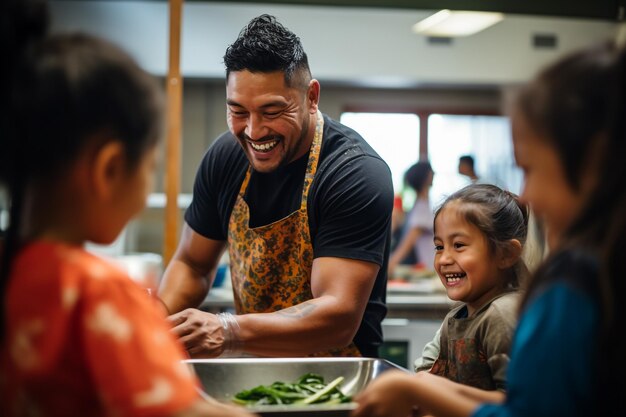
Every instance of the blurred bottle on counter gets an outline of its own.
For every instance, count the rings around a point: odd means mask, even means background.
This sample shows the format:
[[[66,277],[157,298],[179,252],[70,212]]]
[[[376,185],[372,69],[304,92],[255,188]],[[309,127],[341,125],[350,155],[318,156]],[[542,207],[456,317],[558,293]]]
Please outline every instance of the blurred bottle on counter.
[[[161,277],[163,273],[163,265],[162,256],[156,253],[144,252],[136,252],[132,250],[134,246],[129,243],[129,238],[132,233],[128,224],[123,230],[114,242],[108,245],[101,245],[88,242],[85,248],[90,252],[104,258],[120,267],[137,283],[147,290],[150,295],[156,296]]]
[[[138,253],[134,254],[124,255],[111,258],[112,262],[119,266],[137,283],[146,289],[150,295],[156,296],[157,291],[163,271],[162,256],[154,253]]]

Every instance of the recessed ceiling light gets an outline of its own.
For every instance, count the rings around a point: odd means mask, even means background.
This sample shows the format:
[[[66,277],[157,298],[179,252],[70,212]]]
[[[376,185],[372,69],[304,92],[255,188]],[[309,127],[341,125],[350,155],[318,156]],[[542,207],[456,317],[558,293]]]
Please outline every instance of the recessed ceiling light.
[[[478,32],[503,20],[504,16],[502,13],[490,12],[462,11],[453,11],[444,9],[413,25],[412,30],[419,34],[436,37],[452,37],[467,36]]]

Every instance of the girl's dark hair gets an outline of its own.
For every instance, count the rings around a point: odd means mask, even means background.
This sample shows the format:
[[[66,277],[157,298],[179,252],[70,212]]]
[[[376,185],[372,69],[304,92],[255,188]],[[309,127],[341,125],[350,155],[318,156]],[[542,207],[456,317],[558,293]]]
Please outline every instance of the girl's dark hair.
[[[426,181],[433,172],[431,165],[428,161],[419,161],[407,169],[404,176],[404,182],[418,193],[422,191],[426,185]]]
[[[264,14],[251,20],[241,31],[236,41],[227,48],[224,58],[227,80],[230,72],[244,70],[264,73],[278,71],[283,71],[286,85],[306,88],[311,77],[307,56],[298,37],[278,22],[274,16]]]
[[[6,184],[10,198],[10,219],[0,271],[0,294],[4,295],[12,257],[17,252],[24,189],[28,184],[57,179],[89,143],[99,145],[109,140],[120,140],[125,147],[128,170],[135,168],[144,152],[157,143],[162,133],[163,96],[155,78],[143,71],[130,56],[109,42],[84,34],[65,34],[51,36],[28,46],[14,62],[18,69],[12,82],[11,115],[10,134],[0,156],[0,180]],[[0,337],[4,329],[4,302],[3,298],[0,321]]]
[[[527,237],[529,214],[528,208],[520,202],[517,196],[494,185],[486,184],[471,184],[450,195],[435,212],[435,219],[450,204],[454,202],[462,203],[457,207],[458,212],[466,222],[477,227],[487,239],[491,252],[495,253],[499,250],[506,250],[511,239],[516,239],[525,247]],[[513,288],[518,288],[522,282],[526,282],[529,272],[524,260],[520,258],[510,269],[508,285]]]
[[[16,74],[20,71],[20,65],[16,65],[28,45],[43,38],[48,30],[49,22],[49,14],[46,1],[40,0],[5,0],[0,3],[0,48],[5,56],[5,64],[0,65],[0,93],[1,101],[0,106],[1,110],[0,115],[0,150],[2,150],[1,158],[9,145],[9,140],[13,135],[12,131],[14,124],[13,118],[15,115],[10,111],[13,107],[13,96],[12,92]],[[0,158],[0,182],[8,175],[8,167],[5,160]]]
[[[573,247],[599,260],[600,269],[597,281],[586,283],[598,299],[602,315],[600,349],[603,359],[598,365],[601,369],[602,396],[607,398],[598,401],[598,405],[608,407],[606,415],[614,415],[618,408],[622,414],[626,411],[625,397],[626,387],[623,376],[626,371],[626,363],[622,321],[626,314],[626,303],[621,299],[626,293],[626,264],[623,253],[626,243],[626,166],[624,159],[626,152],[626,51],[611,41],[596,45],[569,55],[544,70],[518,94],[514,107],[556,152],[562,162],[567,180],[574,190],[580,190],[590,167],[598,182],[587,198],[584,208],[562,238],[560,248],[552,254],[536,274],[524,301],[524,306],[547,279],[553,279],[553,274],[546,273],[553,259]]]

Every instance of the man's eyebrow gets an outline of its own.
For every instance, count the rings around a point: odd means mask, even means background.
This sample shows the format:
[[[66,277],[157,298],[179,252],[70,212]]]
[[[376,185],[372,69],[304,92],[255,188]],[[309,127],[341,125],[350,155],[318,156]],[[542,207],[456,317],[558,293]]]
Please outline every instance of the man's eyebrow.
[[[283,101],[273,101],[264,104],[260,106],[261,108],[276,107],[285,107],[286,105],[287,104]]]
[[[260,106],[261,109],[272,107],[285,107],[286,103],[282,101],[271,101]],[[241,104],[231,99],[227,99],[227,105],[232,106],[244,108],[245,107]]]
[[[231,106],[242,107],[243,107],[242,105],[235,101],[230,99],[227,99],[227,104]]]

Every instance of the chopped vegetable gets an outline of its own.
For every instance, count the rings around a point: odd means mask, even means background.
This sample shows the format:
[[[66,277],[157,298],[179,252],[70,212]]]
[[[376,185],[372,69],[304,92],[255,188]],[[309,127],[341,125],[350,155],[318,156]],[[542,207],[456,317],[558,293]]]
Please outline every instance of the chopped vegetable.
[[[261,385],[251,389],[242,391],[234,395],[233,402],[239,404],[249,406],[292,404],[297,405],[320,404],[328,404],[326,405],[345,403],[351,401],[351,397],[344,395],[339,388],[345,377],[339,377],[326,385],[323,377],[317,374],[307,373],[299,378],[296,382],[290,383],[277,381],[270,385]]]

